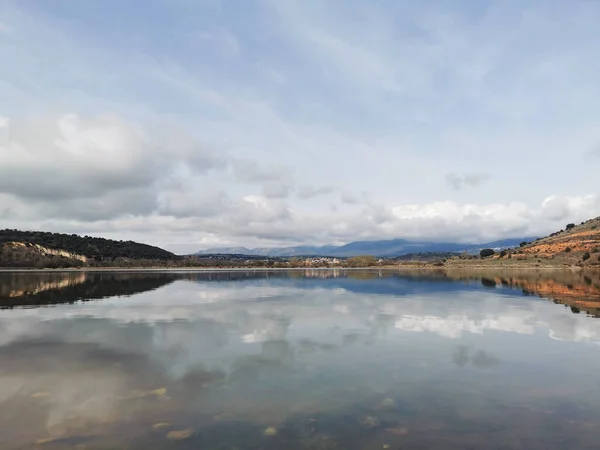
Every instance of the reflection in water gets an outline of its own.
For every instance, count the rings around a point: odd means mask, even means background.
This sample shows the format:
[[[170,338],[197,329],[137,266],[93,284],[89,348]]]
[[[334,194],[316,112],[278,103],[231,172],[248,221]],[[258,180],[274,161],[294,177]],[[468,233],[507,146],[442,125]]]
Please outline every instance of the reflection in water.
[[[27,306],[69,303],[84,300],[100,299],[109,297],[130,295],[158,288],[172,282],[177,279],[176,275],[167,273],[125,273],[65,272],[0,272],[0,308],[4,309],[16,306]]]
[[[0,305],[11,308],[0,311],[0,438],[3,448],[197,448],[252,449],[511,448],[594,448],[600,435],[600,389],[595,375],[599,370],[600,321],[582,312],[595,312],[599,281],[597,274],[536,272],[519,273],[340,271],[238,271],[208,272],[82,272],[0,273]],[[523,291],[549,297],[579,309],[582,313],[527,295]]]

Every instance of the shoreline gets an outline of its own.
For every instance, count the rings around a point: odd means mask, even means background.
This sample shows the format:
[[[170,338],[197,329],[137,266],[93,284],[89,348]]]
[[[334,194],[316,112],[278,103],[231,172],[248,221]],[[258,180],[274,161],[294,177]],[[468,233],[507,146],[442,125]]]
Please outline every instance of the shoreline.
[[[216,271],[220,272],[229,271],[304,271],[308,270],[319,271],[342,270],[346,271],[369,270],[460,270],[470,269],[475,270],[556,270],[569,271],[600,270],[599,266],[584,267],[576,266],[543,266],[537,267],[530,265],[503,265],[469,264],[436,266],[432,264],[414,264],[406,264],[379,266],[351,267],[291,267],[287,268],[249,267],[162,267],[106,267],[62,268],[0,268],[0,273],[41,273],[64,272],[201,272]]]

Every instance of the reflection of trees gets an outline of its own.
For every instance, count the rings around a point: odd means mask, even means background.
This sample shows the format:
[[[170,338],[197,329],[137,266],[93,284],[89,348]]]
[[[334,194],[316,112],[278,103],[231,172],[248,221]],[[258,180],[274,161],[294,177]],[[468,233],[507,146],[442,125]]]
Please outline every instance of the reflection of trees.
[[[482,286],[486,287],[495,288],[497,285],[496,281],[493,279],[483,277],[482,276],[481,281]]]
[[[176,280],[178,276],[173,273],[94,273],[89,272],[79,273],[66,273],[43,274],[37,273],[0,273],[0,308],[11,308],[17,306],[27,306],[72,303],[82,300],[90,300],[118,296],[125,296],[156,289]]]
[[[484,287],[494,287],[500,285],[505,288],[521,290],[523,295],[537,295],[541,297],[552,299],[555,303],[563,304],[571,308],[572,313],[578,313],[583,310],[596,317],[600,317],[600,272],[591,272],[558,270],[554,271],[544,270],[525,270],[521,271],[501,269],[487,269],[479,271],[469,270],[452,269],[447,271],[447,276],[456,281],[479,280]]]
[[[468,347],[464,345],[460,345],[453,354],[452,358],[454,363],[459,367],[463,367],[467,365],[469,361],[469,349]]]
[[[467,345],[459,345],[452,356],[452,359],[455,364],[460,367],[464,367],[470,364],[476,368],[485,369],[496,367],[500,362],[500,360],[487,352],[482,350],[478,350],[473,353]]]

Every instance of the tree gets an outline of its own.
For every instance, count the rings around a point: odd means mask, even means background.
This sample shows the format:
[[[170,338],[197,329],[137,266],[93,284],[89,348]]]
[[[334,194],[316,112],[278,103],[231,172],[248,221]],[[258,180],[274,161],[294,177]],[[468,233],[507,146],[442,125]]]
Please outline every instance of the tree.
[[[527,241],[523,241],[521,242],[520,242],[519,246],[522,247],[523,247],[529,243]]]
[[[489,249],[482,249],[480,252],[480,256],[483,258],[491,256],[495,254],[495,251],[492,249],[487,248]]]
[[[502,258],[507,255],[507,251],[506,250],[502,250],[499,255],[500,258]]]
[[[574,223],[570,223],[566,225],[566,230],[569,230],[575,227],[575,224]]]
[[[358,256],[352,257],[347,259],[347,265],[350,267],[369,267],[377,265],[377,260],[374,256],[368,255],[364,255],[362,256]]]

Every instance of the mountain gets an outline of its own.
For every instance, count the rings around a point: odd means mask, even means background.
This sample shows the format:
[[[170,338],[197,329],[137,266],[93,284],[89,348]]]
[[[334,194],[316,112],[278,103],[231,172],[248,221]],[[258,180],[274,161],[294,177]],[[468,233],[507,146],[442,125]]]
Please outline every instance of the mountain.
[[[236,254],[239,255],[252,255],[273,257],[308,256],[331,256],[328,252],[335,250],[336,246],[326,245],[328,246],[305,246],[283,247],[276,247],[270,248],[264,247],[249,249],[245,247],[216,247],[199,251],[194,255]]]
[[[270,257],[315,256],[348,257],[366,254],[383,257],[400,256],[411,253],[428,253],[432,252],[441,253],[450,252],[455,253],[466,252],[475,253],[484,248],[491,248],[498,249],[518,246],[520,242],[533,240],[530,238],[513,238],[478,244],[446,243],[442,242],[416,241],[401,239],[366,241],[358,241],[340,246],[327,245],[323,246],[306,246],[263,248],[256,248],[250,249],[243,247],[220,247],[199,251],[195,255],[216,254],[234,254],[257,255]]]

